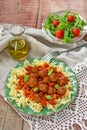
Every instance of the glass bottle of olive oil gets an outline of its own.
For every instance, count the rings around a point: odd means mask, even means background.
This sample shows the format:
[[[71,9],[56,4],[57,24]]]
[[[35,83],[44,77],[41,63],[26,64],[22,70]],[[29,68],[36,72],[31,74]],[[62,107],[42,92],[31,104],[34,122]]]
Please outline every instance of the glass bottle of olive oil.
[[[30,48],[29,49],[29,45],[28,41],[21,35],[23,34],[25,29],[24,26],[20,25],[12,25],[10,29],[10,33],[13,35],[13,39],[9,41],[8,48],[10,55],[17,60],[24,60],[26,57],[28,53]]]

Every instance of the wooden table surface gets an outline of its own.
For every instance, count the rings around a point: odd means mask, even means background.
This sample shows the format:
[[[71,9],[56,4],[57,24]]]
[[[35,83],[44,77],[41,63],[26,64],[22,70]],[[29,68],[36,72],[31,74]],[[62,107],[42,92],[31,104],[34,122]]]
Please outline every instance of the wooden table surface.
[[[74,11],[78,13],[84,18],[87,20],[87,1],[85,0],[0,0],[0,22],[3,23],[11,23],[15,24],[19,23],[25,25],[30,26],[32,27],[41,29],[41,26],[42,22],[49,13],[52,12],[64,10],[69,10]],[[0,97],[0,130],[29,130],[29,126],[28,125],[13,109],[6,103],[5,102],[1,96]],[[81,130],[79,127],[78,130]],[[77,129],[78,128],[74,129],[77,130]]]

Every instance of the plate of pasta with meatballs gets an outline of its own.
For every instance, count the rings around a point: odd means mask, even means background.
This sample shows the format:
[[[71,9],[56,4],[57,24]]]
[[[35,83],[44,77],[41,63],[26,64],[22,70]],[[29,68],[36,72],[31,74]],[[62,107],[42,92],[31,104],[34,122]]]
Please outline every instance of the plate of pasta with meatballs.
[[[41,58],[30,58],[30,59],[23,61],[16,65],[9,73],[6,78],[5,83],[5,95],[8,102],[16,109],[26,114],[31,115],[39,116],[43,115],[46,116],[51,115],[55,113],[57,113],[64,109],[71,103],[72,103],[76,96],[78,89],[78,84],[75,73],[72,70],[68,65],[58,59],[54,59],[54,58],[48,61],[46,61]]]

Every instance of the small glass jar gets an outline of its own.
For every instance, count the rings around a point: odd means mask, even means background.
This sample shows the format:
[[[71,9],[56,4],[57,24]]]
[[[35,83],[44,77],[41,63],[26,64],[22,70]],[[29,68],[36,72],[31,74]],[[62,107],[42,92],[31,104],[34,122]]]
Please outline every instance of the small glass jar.
[[[29,45],[28,41],[21,35],[24,33],[25,29],[23,25],[12,25],[10,28],[10,33],[11,33],[13,37],[12,38],[9,42],[8,47],[9,52],[12,57],[17,60],[24,60],[26,57],[28,53],[30,48],[29,49]]]

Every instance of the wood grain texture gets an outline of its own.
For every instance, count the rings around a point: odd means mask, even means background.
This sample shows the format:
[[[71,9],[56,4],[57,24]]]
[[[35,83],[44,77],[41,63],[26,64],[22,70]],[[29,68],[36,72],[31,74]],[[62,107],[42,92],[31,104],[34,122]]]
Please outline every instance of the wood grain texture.
[[[29,130],[30,128],[29,124],[28,123],[24,121],[23,126],[23,130]]]
[[[5,103],[4,99],[0,96],[0,130],[2,130],[3,127],[3,130],[22,130],[22,126],[23,120],[10,106],[6,103]]]
[[[0,0],[0,22],[3,23],[12,23],[16,24],[18,23],[32,27],[37,28],[42,28],[42,23],[48,15],[49,13],[54,12],[60,11],[63,10],[69,10],[74,11],[80,14],[83,18],[87,19],[87,1],[85,0],[66,0]],[[0,130],[29,130],[30,128],[28,124],[10,107],[4,100],[0,95]],[[20,10],[18,9],[20,8]],[[18,7],[19,5],[19,8]]]
[[[37,28],[41,28],[42,27],[42,23],[48,15],[50,11],[50,4],[51,4],[50,0],[40,0],[40,4],[38,14],[37,24]]]
[[[0,130],[2,130],[2,129],[4,125],[6,115],[7,109],[7,105],[1,96],[0,97]]]
[[[74,11],[78,13],[86,19],[87,19],[87,14],[86,16],[87,8],[87,1],[83,0],[77,0],[79,1],[73,0],[74,1],[68,0],[61,0],[63,1],[59,0],[32,0],[34,1],[30,0],[8,0],[10,1],[4,0],[0,0],[0,22],[9,23],[18,23],[33,27],[41,28],[42,27],[42,23],[50,12],[55,12],[63,10],[70,10]],[[19,10],[20,7],[20,12]],[[19,16],[18,14],[19,11]],[[19,5],[19,9],[18,7]]]
[[[20,3],[20,23],[26,25],[33,27],[36,27],[37,17],[39,5],[39,0],[32,0],[34,1],[30,0],[21,0]]]

